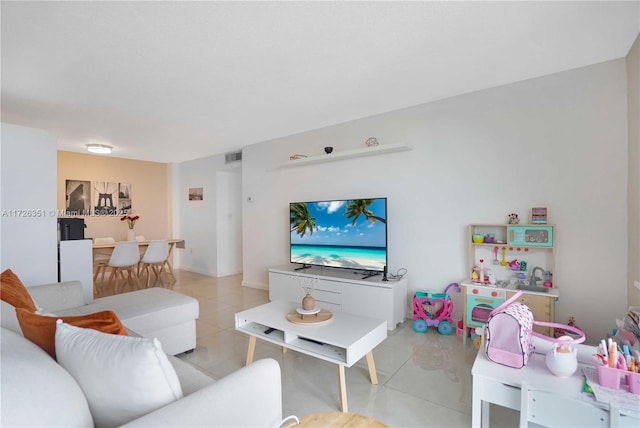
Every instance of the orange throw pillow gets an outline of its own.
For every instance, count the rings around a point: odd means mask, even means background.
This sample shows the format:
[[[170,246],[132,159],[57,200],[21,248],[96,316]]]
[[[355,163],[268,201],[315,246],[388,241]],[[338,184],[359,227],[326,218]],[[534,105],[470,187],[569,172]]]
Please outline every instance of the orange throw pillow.
[[[34,302],[26,288],[17,276],[9,269],[6,269],[0,276],[0,299],[8,303],[16,308],[20,308],[35,312],[37,309]]]
[[[75,316],[45,316],[30,312],[26,310],[16,308],[16,314],[24,336],[32,342],[38,345],[55,359],[55,342],[56,322],[59,318],[65,323],[78,327],[94,329],[106,333],[124,335],[128,335],[126,330],[117,316],[113,311],[103,311],[85,315]]]

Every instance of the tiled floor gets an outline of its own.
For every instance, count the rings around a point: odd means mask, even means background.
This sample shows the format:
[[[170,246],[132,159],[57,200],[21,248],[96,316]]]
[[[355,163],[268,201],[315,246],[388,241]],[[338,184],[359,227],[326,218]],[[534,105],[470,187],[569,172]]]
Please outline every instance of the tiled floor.
[[[471,400],[472,386],[470,370],[477,352],[470,341],[465,348],[457,335],[443,336],[432,330],[424,334],[415,333],[410,322],[406,322],[389,334],[388,338],[373,351],[378,375],[379,385],[371,385],[365,359],[346,370],[349,411],[373,417],[392,427],[465,427],[471,425]],[[197,322],[197,347],[193,353],[179,356],[184,360],[194,365],[218,379],[244,366],[249,337],[234,330],[234,313],[268,302],[268,292],[241,286],[242,275],[214,278],[185,271],[176,270],[177,283],[173,286],[174,290],[197,298],[200,303],[200,317]],[[255,359],[270,357],[280,362],[283,376],[283,416],[292,415],[302,416],[312,413],[338,410],[337,370],[333,364],[294,352],[282,353],[281,348],[258,340]],[[513,427],[518,425],[518,413],[503,408],[492,407],[491,426]]]

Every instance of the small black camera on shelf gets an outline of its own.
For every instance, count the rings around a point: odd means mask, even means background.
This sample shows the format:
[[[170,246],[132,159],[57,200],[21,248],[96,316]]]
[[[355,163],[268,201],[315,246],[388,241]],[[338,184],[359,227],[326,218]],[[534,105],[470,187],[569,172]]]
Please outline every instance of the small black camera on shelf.
[[[324,150],[326,154],[331,154],[333,150],[333,147],[329,146],[325,147],[324,146]]]

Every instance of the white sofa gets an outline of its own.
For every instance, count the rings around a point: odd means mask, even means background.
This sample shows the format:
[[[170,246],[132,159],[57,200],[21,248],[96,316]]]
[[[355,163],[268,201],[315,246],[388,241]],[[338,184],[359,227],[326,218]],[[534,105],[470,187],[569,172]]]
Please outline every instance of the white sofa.
[[[195,348],[195,320],[198,315],[198,301],[187,296],[159,288],[149,289],[98,299],[86,306],[83,301],[81,284],[75,281],[26,288],[42,312],[60,315],[85,314],[105,310],[113,310],[133,337],[158,338],[164,351],[170,349],[168,358],[177,376],[183,395],[180,399],[127,422],[126,426],[157,426],[262,427],[279,426],[282,419],[281,377],[279,364],[274,359],[263,359],[241,369],[218,381],[171,355]],[[93,426],[93,420],[85,394],[72,374],[41,348],[23,337],[13,307],[1,300],[2,328],[0,332],[0,427],[24,426],[57,427]],[[91,370],[103,371],[99,365]]]
[[[282,419],[281,377],[278,363],[272,359],[262,359],[227,376],[220,380],[216,381],[175,357],[169,357],[180,382],[184,397],[134,420],[129,421],[125,426],[142,427],[178,426],[183,427],[197,426],[218,427],[277,427]],[[42,349],[15,332],[2,328],[0,332],[0,359],[2,363],[0,374],[0,406],[1,410],[0,427],[28,426],[39,427],[63,427],[92,426],[93,422],[82,390],[72,376]]]
[[[28,287],[26,288],[41,312],[58,315],[83,315],[106,310],[114,311],[124,326],[132,335],[149,338],[158,338],[162,344],[163,350],[171,356],[195,349],[196,344],[196,320],[199,315],[199,305],[197,300],[189,296],[169,290],[155,287],[96,299],[85,305],[82,287],[80,281],[69,281]],[[21,334],[14,312],[6,302],[2,302],[2,326]]]

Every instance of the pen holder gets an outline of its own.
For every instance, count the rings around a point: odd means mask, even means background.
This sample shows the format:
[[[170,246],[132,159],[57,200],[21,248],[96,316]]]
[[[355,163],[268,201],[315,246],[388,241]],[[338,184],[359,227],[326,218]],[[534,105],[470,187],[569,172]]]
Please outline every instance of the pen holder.
[[[635,394],[640,394],[640,373],[628,372],[626,376],[627,376],[627,384],[630,392],[631,392]]]
[[[598,382],[601,386],[614,389],[620,389],[620,382],[622,374],[621,370],[603,365],[599,364],[601,365],[597,365],[597,370]]]

